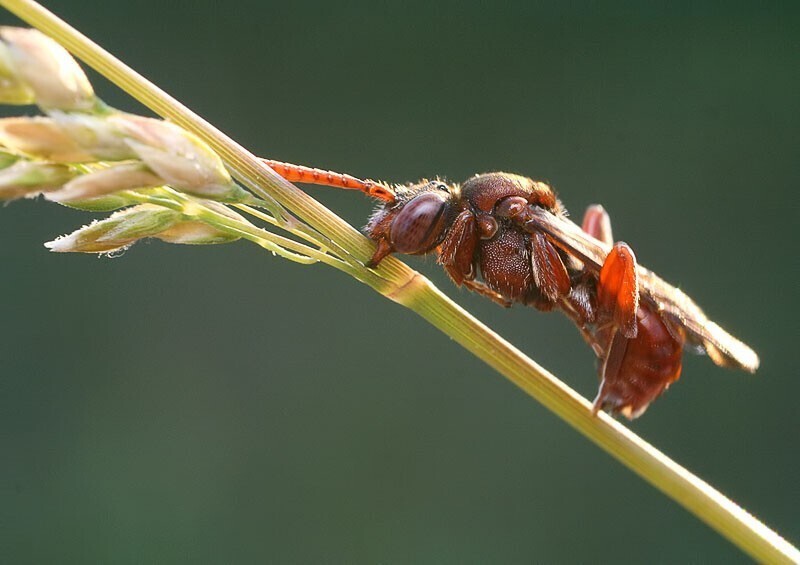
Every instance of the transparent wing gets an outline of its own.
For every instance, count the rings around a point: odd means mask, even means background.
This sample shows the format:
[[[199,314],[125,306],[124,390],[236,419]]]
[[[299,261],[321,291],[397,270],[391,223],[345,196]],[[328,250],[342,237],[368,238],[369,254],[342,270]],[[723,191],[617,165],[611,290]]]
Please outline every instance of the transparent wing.
[[[638,271],[640,286],[640,292],[657,304],[659,310],[665,318],[684,328],[689,342],[702,348],[718,366],[737,368],[750,372],[755,372],[759,365],[759,358],[751,348],[728,333],[717,324],[708,319],[704,312],[683,292],[668,283],[644,267],[639,266]],[[549,235],[554,243],[582,262],[588,269],[599,272],[611,247],[587,234],[578,226],[565,217],[555,215],[541,208],[536,207],[533,212],[533,222],[537,228]]]

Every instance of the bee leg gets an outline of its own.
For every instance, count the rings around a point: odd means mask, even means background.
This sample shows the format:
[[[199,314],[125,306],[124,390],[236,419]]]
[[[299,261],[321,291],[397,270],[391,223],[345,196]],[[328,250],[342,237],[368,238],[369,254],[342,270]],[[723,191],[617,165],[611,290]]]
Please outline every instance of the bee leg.
[[[606,258],[600,271],[597,286],[597,294],[598,316],[599,320],[607,319],[613,323],[626,338],[634,338],[637,334],[636,316],[639,304],[637,265],[635,256],[631,248],[625,242],[617,242]]]
[[[464,210],[459,213],[447,235],[438,248],[438,261],[444,268],[456,285],[465,287],[470,290],[488,298],[504,307],[512,306],[512,301],[490,288],[484,282],[476,281],[475,252],[479,238],[477,222],[473,213],[469,210]]]
[[[632,249],[625,242],[616,243],[605,259],[600,271],[597,284],[597,323],[609,323],[618,328],[625,337],[634,338],[637,332],[636,315],[639,301],[637,263]],[[525,199],[520,197],[507,197],[498,202],[494,213],[499,217],[509,219],[531,234],[534,275],[537,285],[545,296],[568,297],[571,286],[567,272],[553,244],[543,233],[535,220],[536,207],[529,205]],[[588,213],[589,217],[585,222],[585,227],[602,237],[611,238],[610,222],[603,208],[591,207]]]
[[[548,301],[553,304],[568,296],[571,288],[570,277],[559,252],[545,234],[528,221],[533,207],[523,197],[511,196],[499,201],[494,210],[496,217],[509,219],[530,234],[531,265],[535,284],[542,296]]]
[[[390,232],[392,217],[387,214],[383,214],[372,218],[366,228],[367,234],[372,240],[376,242],[376,248],[371,258],[365,265],[369,268],[375,269],[385,257],[395,252],[394,248],[390,241]]]
[[[585,341],[592,349],[598,358],[603,358],[605,354],[604,347],[593,333],[591,327],[596,321],[596,288],[595,281],[585,274],[573,280],[570,292],[561,302],[562,311],[575,323]]]
[[[588,207],[584,215],[582,225],[583,231],[601,241],[610,245],[614,244],[610,219],[608,214],[602,205],[595,204]]]
[[[472,280],[464,280],[463,285],[470,290],[490,299],[503,307],[508,308],[512,306],[513,302],[499,293],[491,289],[483,282]]]
[[[381,238],[376,241],[376,248],[372,256],[365,266],[371,269],[375,269],[385,257],[394,252],[394,249],[387,239]]]
[[[469,210],[463,210],[456,218],[446,236],[438,248],[438,261],[444,268],[455,284],[460,286],[468,281],[474,280],[476,274],[475,263],[475,250],[479,239],[476,220],[474,214]]]
[[[636,258],[631,248],[623,242],[617,242],[606,258],[600,271],[597,287],[597,299],[600,318],[609,318],[620,330],[625,337],[632,338],[637,334],[636,317],[639,296]],[[600,204],[587,207],[582,224],[583,231],[609,245],[614,243],[609,215]]]
[[[543,296],[554,303],[568,296],[571,288],[571,282],[569,274],[559,253],[555,247],[542,232],[534,232],[530,234],[531,250],[531,260],[534,282]]]
[[[621,379],[620,371],[628,347],[629,339],[625,337],[616,329],[612,329],[613,334],[604,357],[601,357],[601,365],[599,369],[601,383],[591,411],[595,414],[604,409],[610,408],[612,412],[622,412],[626,404],[626,399],[622,397],[617,385],[625,381]],[[630,418],[630,413],[625,415]]]

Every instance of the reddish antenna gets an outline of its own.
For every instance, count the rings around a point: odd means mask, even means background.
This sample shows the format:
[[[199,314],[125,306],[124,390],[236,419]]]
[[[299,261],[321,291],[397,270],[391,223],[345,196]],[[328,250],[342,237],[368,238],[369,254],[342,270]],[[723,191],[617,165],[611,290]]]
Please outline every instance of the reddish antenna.
[[[261,159],[264,163],[274,170],[277,174],[289,181],[328,186],[351,190],[358,190],[369,196],[392,204],[396,198],[394,192],[389,186],[382,183],[370,180],[362,180],[350,175],[299,165],[266,159]]]

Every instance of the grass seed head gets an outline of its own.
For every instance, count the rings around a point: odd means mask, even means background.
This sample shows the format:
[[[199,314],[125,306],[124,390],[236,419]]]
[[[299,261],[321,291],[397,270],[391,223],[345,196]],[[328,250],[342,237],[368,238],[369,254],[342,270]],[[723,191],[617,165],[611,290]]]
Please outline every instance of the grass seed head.
[[[22,80],[16,70],[10,49],[8,45],[0,40],[0,103],[16,105],[25,105],[35,103],[35,96],[33,90],[26,84]]]
[[[61,164],[41,163],[25,161],[19,161],[10,166],[0,170],[0,200],[11,200],[23,197],[32,197],[41,193],[58,189],[74,177],[77,173],[67,166]]]
[[[15,117],[0,119],[0,144],[7,149],[34,158],[63,163],[84,163],[102,161],[114,161],[136,158],[136,153],[127,145],[121,132],[101,117],[53,111],[50,117]]]
[[[196,136],[169,122],[125,114],[109,116],[108,121],[124,133],[129,147],[136,153],[137,157],[145,163],[168,184],[174,188],[195,195],[216,200],[231,201],[240,201],[248,194],[233,182],[222,161],[205,143]]]
[[[59,109],[73,111],[92,111],[97,101],[93,89],[86,76],[77,63],[64,48],[51,39],[36,30],[3,26],[0,30],[0,37],[5,43],[6,48],[0,63],[6,81],[9,85],[9,96],[13,99],[15,95],[23,103],[34,101],[40,106],[46,109]],[[32,93],[32,100],[26,100],[26,89]]]
[[[182,221],[155,236],[159,239],[168,243],[194,245],[202,245],[228,243],[238,240],[240,236],[222,231],[215,227],[199,221]]]
[[[164,181],[156,175],[145,165],[141,163],[125,163],[94,171],[77,177],[68,182],[61,190],[49,193],[45,196],[48,200],[63,203],[99,198],[123,191],[156,187],[163,185]]]
[[[72,233],[45,244],[51,251],[56,252],[111,253],[123,250],[139,240],[157,235],[181,221],[182,213],[151,204],[143,204],[116,212],[106,219],[94,222]]]

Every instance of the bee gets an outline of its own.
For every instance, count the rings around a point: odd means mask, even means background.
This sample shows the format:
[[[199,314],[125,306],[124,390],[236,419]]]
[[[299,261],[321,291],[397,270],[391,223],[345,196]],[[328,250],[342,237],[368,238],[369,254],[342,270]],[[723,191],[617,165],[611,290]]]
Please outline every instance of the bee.
[[[433,253],[454,283],[484,296],[507,308],[517,303],[543,311],[560,310],[573,321],[597,357],[600,386],[592,408],[635,419],[681,375],[683,348],[706,353],[716,365],[755,372],[760,364],[756,352],[711,321],[688,296],[639,264],[633,251],[625,242],[614,242],[609,215],[599,204],[588,207],[580,227],[567,218],[566,211],[549,184],[511,173],[496,172],[476,175],[459,185],[431,179],[404,185],[390,185],[335,172],[268,160],[264,162],[287,180],[360,191],[381,202],[364,229],[377,246],[367,266],[375,267],[391,253],[418,255]]]

